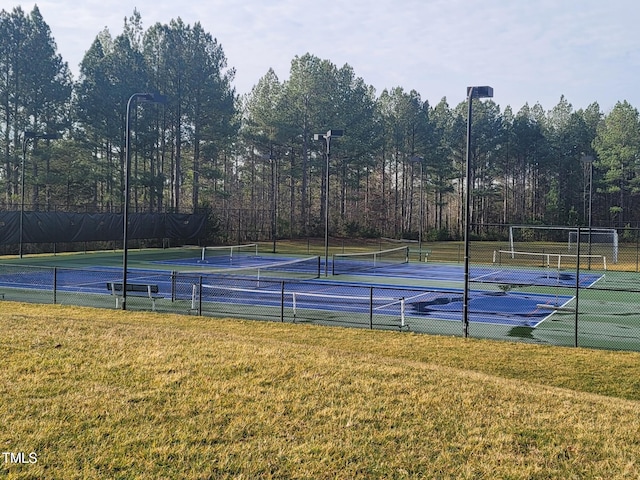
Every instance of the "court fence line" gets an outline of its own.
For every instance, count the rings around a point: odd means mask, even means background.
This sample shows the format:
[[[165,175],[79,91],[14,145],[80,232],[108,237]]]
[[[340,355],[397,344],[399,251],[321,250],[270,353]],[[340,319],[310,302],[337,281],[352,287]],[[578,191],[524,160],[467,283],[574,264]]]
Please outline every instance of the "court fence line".
[[[157,311],[215,317],[230,317],[287,322],[348,326],[375,329],[387,329],[462,336],[461,325],[454,319],[461,314],[460,289],[455,286],[436,287],[351,284],[344,281],[305,280],[207,274],[184,272],[132,269],[128,276],[131,284],[157,287],[157,299],[144,294],[127,298],[127,309],[150,311],[155,303]],[[514,314],[512,305],[502,311],[503,307],[490,304],[486,312],[481,312],[481,301],[472,300],[470,313],[493,315],[496,323],[471,321],[471,336],[486,338],[513,339],[567,346],[582,346],[640,351],[640,280],[609,270],[587,287],[580,285],[580,257],[576,257],[578,266],[575,272],[576,286],[542,284],[540,289],[549,292],[545,302],[536,302],[535,316],[525,312]],[[0,264],[0,300],[47,304],[78,305],[113,309],[117,303],[108,288],[108,283],[120,281],[121,270],[114,268],[77,268]],[[518,284],[517,280],[501,283],[490,283],[472,280],[472,290],[485,292],[480,300],[490,303],[491,297],[512,296],[518,303],[532,294],[532,283]],[[544,318],[539,328],[536,314]]]

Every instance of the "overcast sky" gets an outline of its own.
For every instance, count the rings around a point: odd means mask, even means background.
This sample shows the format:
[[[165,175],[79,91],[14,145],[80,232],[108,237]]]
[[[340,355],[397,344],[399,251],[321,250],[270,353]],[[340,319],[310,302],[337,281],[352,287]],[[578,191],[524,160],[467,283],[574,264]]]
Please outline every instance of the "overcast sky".
[[[238,94],[248,93],[271,66],[282,81],[288,79],[290,63],[295,56],[307,53],[329,60],[339,67],[348,63],[367,84],[374,86],[378,95],[386,88],[401,86],[407,91],[414,89],[434,106],[445,96],[452,107],[465,100],[466,86],[489,85],[494,88],[494,100],[503,109],[509,104],[516,112],[526,103],[532,105],[538,102],[547,110],[553,109],[563,94],[576,110],[597,102],[606,113],[619,101],[625,100],[640,109],[640,0],[328,0],[90,0],[0,0],[0,8],[9,11],[19,5],[28,15],[37,3],[45,22],[49,25],[61,55],[77,79],[78,65],[97,34],[106,26],[114,37],[122,32],[124,17],[130,17],[135,7],[140,12],[145,30],[156,23],[166,24],[179,17],[188,25],[198,22],[222,44],[229,66],[236,69],[235,86]]]

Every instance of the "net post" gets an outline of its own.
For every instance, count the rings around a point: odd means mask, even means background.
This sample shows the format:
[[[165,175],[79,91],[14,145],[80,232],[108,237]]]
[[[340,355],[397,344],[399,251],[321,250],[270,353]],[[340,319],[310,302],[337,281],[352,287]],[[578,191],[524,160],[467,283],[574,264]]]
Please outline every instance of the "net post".
[[[513,225],[510,225],[509,230],[509,238],[510,250],[513,252],[515,250],[514,241],[513,229]]]
[[[296,312],[297,314],[296,305],[296,291],[292,292],[292,300],[293,318],[293,323],[296,323]]]

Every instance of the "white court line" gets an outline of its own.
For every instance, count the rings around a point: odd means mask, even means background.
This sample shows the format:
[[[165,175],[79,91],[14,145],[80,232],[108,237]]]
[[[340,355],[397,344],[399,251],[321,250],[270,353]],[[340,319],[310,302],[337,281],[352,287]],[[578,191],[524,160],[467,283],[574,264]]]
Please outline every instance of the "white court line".
[[[505,271],[501,270],[500,271],[496,271],[488,273],[484,275],[479,276],[472,279],[471,280],[473,281],[487,277],[489,277],[493,275],[497,275]]]

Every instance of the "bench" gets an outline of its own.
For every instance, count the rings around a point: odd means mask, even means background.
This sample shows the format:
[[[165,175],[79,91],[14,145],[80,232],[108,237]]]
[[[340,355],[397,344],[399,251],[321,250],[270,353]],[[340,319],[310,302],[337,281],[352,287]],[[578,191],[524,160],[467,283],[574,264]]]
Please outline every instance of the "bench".
[[[163,298],[163,296],[159,295],[159,289],[158,285],[148,284],[127,283],[126,287],[127,296],[148,297],[152,303],[152,310],[156,311],[156,300]],[[116,299],[116,308],[120,308],[120,299],[123,297],[122,292],[122,283],[112,282],[107,282],[106,287]]]

